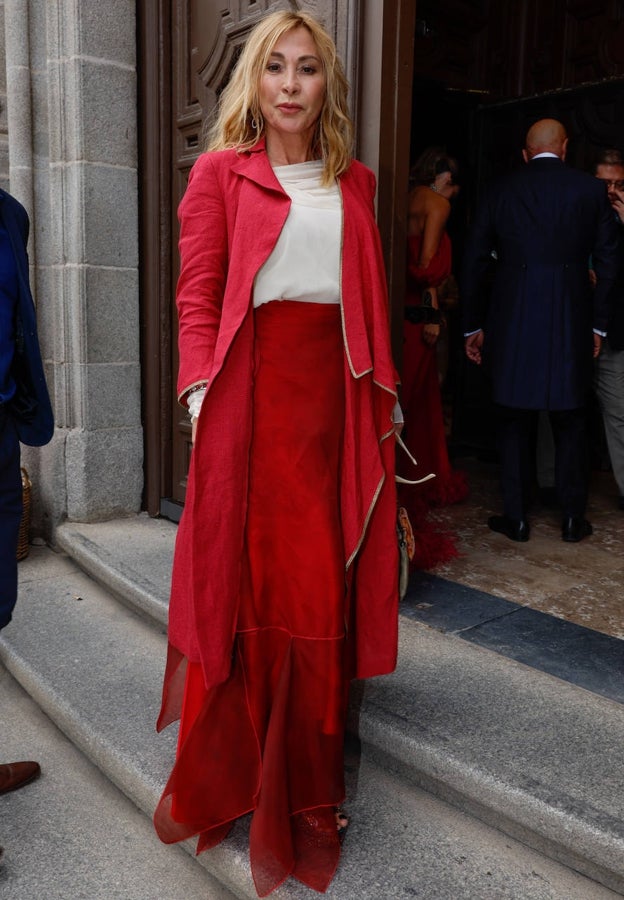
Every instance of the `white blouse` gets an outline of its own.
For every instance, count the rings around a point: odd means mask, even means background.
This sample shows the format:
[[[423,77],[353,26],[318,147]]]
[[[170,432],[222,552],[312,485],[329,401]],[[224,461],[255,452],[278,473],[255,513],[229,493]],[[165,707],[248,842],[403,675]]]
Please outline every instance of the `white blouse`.
[[[277,242],[270,256],[256,275],[253,293],[254,308],[272,300],[286,299],[322,303],[340,303],[340,266],[342,219],[342,205],[341,196],[337,183],[327,187],[321,185],[323,161],[311,161],[303,163],[274,167],[274,172],[281,185],[292,201],[287,219]]]

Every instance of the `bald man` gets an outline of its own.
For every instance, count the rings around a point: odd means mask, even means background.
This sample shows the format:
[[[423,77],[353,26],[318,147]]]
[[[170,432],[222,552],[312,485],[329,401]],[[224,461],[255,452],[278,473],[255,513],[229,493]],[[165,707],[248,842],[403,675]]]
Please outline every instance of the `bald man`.
[[[503,514],[489,517],[488,528],[515,541],[529,540],[528,510],[532,483],[536,418],[540,409],[548,412],[555,441],[555,482],[562,513],[562,540],[577,543],[592,533],[592,527],[585,517],[589,474],[585,409],[592,381],[593,359],[599,355],[609,316],[609,294],[618,269],[618,234],[605,188],[596,178],[565,166],[568,137],[562,124],[554,119],[541,119],[528,130],[523,155],[526,165],[489,185],[480,203],[466,244],[461,291],[466,355],[490,375],[493,398],[497,410]],[[593,293],[587,275],[587,261],[592,256],[597,283]],[[493,264],[495,272],[489,299],[484,286]]]

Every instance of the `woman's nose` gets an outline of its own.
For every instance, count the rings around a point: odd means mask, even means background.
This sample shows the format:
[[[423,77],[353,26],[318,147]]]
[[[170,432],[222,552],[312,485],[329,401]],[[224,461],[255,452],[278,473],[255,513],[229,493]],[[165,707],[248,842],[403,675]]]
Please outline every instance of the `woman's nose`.
[[[297,91],[299,86],[298,74],[296,69],[290,70],[286,69],[284,75],[283,90],[288,93],[293,93]]]

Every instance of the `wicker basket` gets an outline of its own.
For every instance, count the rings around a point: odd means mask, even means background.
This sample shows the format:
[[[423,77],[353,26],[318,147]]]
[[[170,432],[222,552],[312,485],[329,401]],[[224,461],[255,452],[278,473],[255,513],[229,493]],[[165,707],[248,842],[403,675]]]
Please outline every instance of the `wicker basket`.
[[[29,552],[29,539],[30,517],[31,495],[32,484],[26,469],[21,467],[23,499],[23,512],[19,527],[17,551],[17,561],[21,560],[27,557]]]

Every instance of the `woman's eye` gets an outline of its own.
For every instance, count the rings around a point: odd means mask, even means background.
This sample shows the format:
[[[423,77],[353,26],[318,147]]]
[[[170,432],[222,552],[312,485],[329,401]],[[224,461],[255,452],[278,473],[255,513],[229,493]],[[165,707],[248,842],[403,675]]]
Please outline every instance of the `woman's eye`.
[[[307,75],[311,75],[315,74],[317,70],[314,66],[303,66],[301,70],[303,73]]]
[[[272,72],[278,72],[280,69],[280,64],[276,62],[272,62],[267,65],[267,71]]]

